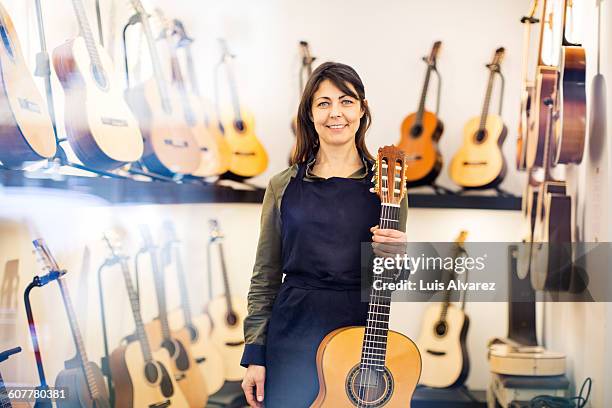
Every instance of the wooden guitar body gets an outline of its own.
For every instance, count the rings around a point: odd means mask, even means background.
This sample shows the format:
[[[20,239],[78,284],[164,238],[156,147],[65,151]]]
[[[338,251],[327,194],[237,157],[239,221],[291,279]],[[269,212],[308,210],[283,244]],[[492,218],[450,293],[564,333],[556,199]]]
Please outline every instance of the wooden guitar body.
[[[233,111],[222,116],[221,124],[222,122],[223,133],[230,148],[231,154],[229,172],[239,177],[246,178],[253,177],[264,172],[268,165],[268,155],[264,148],[254,133],[254,118],[251,113],[241,109],[240,113],[241,121],[236,121],[235,116]]]
[[[397,146],[405,152],[409,165],[406,173],[408,186],[416,186],[430,184],[436,179],[440,172],[443,162],[437,144],[443,132],[443,124],[433,112],[424,111],[421,125],[416,124],[417,114],[413,113],[406,117],[402,123],[401,128],[401,138]]]
[[[537,214],[534,229],[530,269],[532,286],[537,290],[565,291],[569,289],[572,266],[572,251],[571,246],[572,238],[571,217],[572,201],[570,196],[566,195],[565,182],[550,181],[542,184],[539,193],[541,201],[541,212]]]
[[[130,90],[127,95],[128,102],[136,114],[139,120],[144,141],[144,151],[142,159],[149,170],[159,174],[170,176],[177,174],[192,174],[200,164],[201,156],[194,135],[184,120],[180,97],[177,91],[168,85],[168,104],[165,108],[155,79],[151,79],[143,84]]]
[[[180,330],[171,332],[171,342],[164,341],[162,333],[162,326],[158,318],[144,326],[148,339],[154,350],[163,348],[166,349],[171,358],[172,363],[168,368],[174,373],[175,378],[187,400],[190,407],[202,407],[206,405],[209,393],[203,376],[201,371],[194,359],[189,345],[190,341],[189,333],[184,328]]]
[[[445,322],[439,321],[443,304],[429,306],[423,317],[423,324],[421,328],[420,336],[417,341],[418,347],[421,353],[422,363],[422,371],[420,383],[428,387],[441,388],[447,388],[463,384],[469,374],[469,360],[466,343],[466,338],[469,325],[469,319],[462,310],[450,304],[447,308]]]
[[[317,354],[317,363],[320,391],[311,408],[324,407],[334,408],[358,406],[356,399],[359,400],[357,388],[359,379],[361,353],[365,327],[346,327],[335,330],[327,335],[319,346]],[[383,407],[389,408],[400,407],[405,408],[410,406],[410,402],[421,373],[421,361],[417,347],[409,338],[395,331],[388,331],[386,360],[383,378],[378,378],[380,387],[372,388],[368,398],[368,403],[362,400],[362,406]],[[373,370],[367,373],[372,373],[378,372]],[[375,380],[373,373],[371,380]]]
[[[53,53],[54,67],[65,91],[65,120],[68,140],[78,158],[86,165],[100,169],[114,169],[127,163],[139,160],[143,152],[143,143],[138,123],[123,97],[121,89],[115,85],[109,75],[114,72],[110,58],[101,47],[97,47],[105,78],[96,79],[89,54],[83,38],[79,37],[55,49]]]
[[[110,357],[110,367],[115,387],[115,408],[163,407],[167,406],[188,408],[189,405],[174,377],[174,373],[170,369],[172,362],[167,350],[162,348],[152,353],[154,362],[147,364],[144,359],[142,350],[139,342],[135,341],[125,345],[121,346],[113,351]]]
[[[239,365],[244,349],[244,339],[243,326],[244,320],[247,314],[247,307],[245,299],[237,297],[232,297],[232,303],[234,312],[234,316],[230,319],[227,312],[227,302],[225,296],[219,296],[208,303],[206,310],[212,323],[211,339],[213,343],[221,353],[225,368],[225,379],[228,381],[239,381],[244,377],[245,369]]]
[[[0,160],[6,167],[18,167],[24,162],[54,158],[56,152],[55,136],[52,123],[45,103],[30,74],[21,50],[13,24],[4,7],[0,3],[0,72],[1,76],[0,97]]]
[[[190,343],[189,345],[191,354],[199,367],[206,383],[209,394],[213,394],[219,390],[225,382],[225,372],[223,355],[211,340],[212,324],[207,314],[192,317],[192,326],[185,327],[189,335]],[[169,323],[172,328],[179,327],[184,327],[184,320],[181,309],[172,312],[168,314]]]
[[[520,279],[524,279],[529,275],[531,263],[531,257],[533,241],[533,235],[535,224],[537,209],[537,205],[539,190],[539,185],[528,182],[522,200],[522,211],[523,219],[521,227],[522,229],[522,242],[518,245],[517,266],[517,275]]]
[[[205,177],[221,175],[229,170],[231,155],[231,150],[226,140],[221,133],[215,120],[203,114],[210,111],[209,107],[197,96],[193,94],[187,94],[186,96],[193,111],[196,115],[194,123],[190,125],[200,151],[201,157],[200,164],[192,175],[199,177]]]
[[[559,84],[559,95],[561,103],[559,105],[559,117],[557,121],[555,133],[556,141],[555,145],[556,149],[554,160],[554,164],[581,163],[584,150],[586,127],[586,93],[585,89],[586,77],[586,59],[584,47],[568,46],[562,48]]]
[[[533,132],[530,140],[527,146],[527,166],[530,168],[535,166],[540,168],[543,164],[547,124],[545,119],[548,114],[548,108],[543,101],[554,93],[558,75],[556,67],[541,66],[537,69],[535,89],[535,97],[533,109],[538,111],[533,117],[533,122],[530,127]]]
[[[481,117],[475,117],[468,121],[464,128],[464,140],[462,146],[452,159],[449,170],[450,177],[456,183],[466,189],[491,188],[502,182],[506,172],[506,164],[501,149],[508,130],[500,117],[496,115],[487,115],[485,129],[486,135],[482,142],[478,142],[478,131]]]
[[[57,399],[56,404],[58,408],[110,408],[109,398],[104,379],[99,367],[94,362],[86,362],[91,375],[91,381],[100,397],[93,399],[89,392],[86,378],[80,363],[70,359],[66,364],[66,368],[59,373],[56,379],[55,388],[67,388],[69,391],[66,399]]]

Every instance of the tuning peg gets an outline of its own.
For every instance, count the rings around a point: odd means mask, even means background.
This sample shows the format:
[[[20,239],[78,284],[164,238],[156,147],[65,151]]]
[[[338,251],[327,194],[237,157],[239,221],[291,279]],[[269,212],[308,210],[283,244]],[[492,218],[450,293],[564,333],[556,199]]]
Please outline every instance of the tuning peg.
[[[370,188],[369,191],[371,193],[376,193],[375,189],[374,188]]]

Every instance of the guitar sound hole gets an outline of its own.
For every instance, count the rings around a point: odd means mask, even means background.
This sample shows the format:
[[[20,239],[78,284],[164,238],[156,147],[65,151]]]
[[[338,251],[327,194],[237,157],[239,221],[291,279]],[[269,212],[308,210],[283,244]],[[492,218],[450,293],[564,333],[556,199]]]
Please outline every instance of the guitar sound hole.
[[[145,366],[144,371],[146,380],[151,384],[156,384],[159,378],[159,374],[158,369],[155,363],[151,362],[147,362]]]
[[[441,321],[437,323],[434,329],[436,335],[440,337],[444,337],[447,332],[448,327],[447,326],[446,322]]]
[[[476,143],[482,143],[486,137],[487,135],[487,134],[486,130],[482,129],[484,130],[478,130],[475,135],[475,139]]]
[[[0,34],[2,42],[5,48],[11,59],[14,59],[14,55],[13,50],[10,39],[9,38],[8,33],[5,26],[4,25],[0,25]]]
[[[92,73],[95,80],[97,84],[101,89],[106,90],[108,86],[108,82],[106,77],[104,73],[98,66],[94,65],[92,65]]]
[[[416,125],[413,125],[410,131],[411,136],[416,137],[422,134],[423,130],[423,126],[419,124],[414,124]]]
[[[199,333],[197,329],[192,325],[188,325],[190,326],[187,326],[187,330],[188,330],[191,342],[196,342],[199,337]]]
[[[182,343],[169,340],[171,341],[164,341],[162,346],[167,349],[172,357],[175,361],[176,366],[178,370],[183,371],[188,370],[190,365],[188,356],[186,351]]]
[[[391,374],[386,367],[380,369],[376,369],[368,367],[361,368],[358,364],[351,371],[347,377],[346,388],[347,394],[353,405],[361,407],[379,407],[384,405],[389,400],[393,393],[394,382]]]
[[[246,128],[244,122],[245,121],[240,120],[236,120],[238,121],[235,121],[234,125],[237,131],[238,130],[240,132],[244,132],[245,128]]]
[[[160,385],[161,390],[164,397],[168,398],[174,395],[174,391],[172,381],[170,375],[164,366],[160,364],[159,368],[160,367],[162,374]]]
[[[238,319],[235,313],[229,313],[226,317],[227,324],[230,326],[234,326],[237,324],[238,320]]]

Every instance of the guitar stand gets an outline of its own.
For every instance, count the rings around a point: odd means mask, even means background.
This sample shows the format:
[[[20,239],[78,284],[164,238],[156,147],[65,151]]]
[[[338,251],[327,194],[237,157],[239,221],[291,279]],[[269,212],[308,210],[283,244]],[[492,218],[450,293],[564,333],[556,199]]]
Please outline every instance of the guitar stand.
[[[476,191],[483,191],[492,190],[496,192],[496,197],[505,198],[519,198],[519,197],[512,193],[497,186],[498,187],[493,187],[486,189],[479,189],[463,188],[459,190],[459,191],[454,194],[459,195],[466,195],[467,192],[478,190]]]
[[[435,191],[433,192],[437,195],[456,195],[458,194],[454,191],[447,188],[434,183],[433,183],[429,186]]]
[[[29,327],[30,334],[33,346],[40,384],[36,389],[39,390],[48,390],[49,388],[46,379],[42,358],[38,341],[38,337],[35,325],[34,317],[32,311],[30,299],[30,294],[31,290],[37,287],[42,287],[56,280],[63,275],[66,271],[53,271],[43,276],[35,276],[30,284],[26,288],[24,294],[24,301]],[[33,408],[52,408],[51,400],[38,398]]]
[[[115,400],[115,394],[112,379],[112,374],[110,370],[109,360],[110,356],[109,352],[107,326],[106,319],[104,295],[102,276],[102,272],[117,264],[121,261],[121,258],[117,256],[113,256],[107,258],[102,265],[98,268],[97,273],[98,287],[100,303],[100,309],[102,329],[103,336],[104,354],[101,360],[101,370],[103,374],[107,379],[107,383],[109,392],[109,397],[111,406],[114,406]]]

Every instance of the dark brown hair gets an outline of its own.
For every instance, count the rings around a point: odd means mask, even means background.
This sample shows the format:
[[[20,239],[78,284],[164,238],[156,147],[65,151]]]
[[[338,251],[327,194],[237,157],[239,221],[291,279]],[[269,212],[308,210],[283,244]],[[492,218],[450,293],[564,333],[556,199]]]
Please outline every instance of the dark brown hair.
[[[360,101],[364,114],[360,120],[360,125],[355,135],[355,144],[360,155],[371,161],[374,159],[365,145],[365,135],[371,124],[371,114],[365,98],[364,86],[357,72],[351,67],[345,64],[332,62],[325,62],[315,69],[307,82],[299,105],[297,117],[297,135],[296,148],[291,160],[291,164],[306,162],[312,155],[316,155],[319,148],[319,137],[315,129],[311,114],[313,98],[321,83],[325,80],[329,80],[339,89],[346,94]],[[347,85],[349,84],[353,86],[357,94]]]

